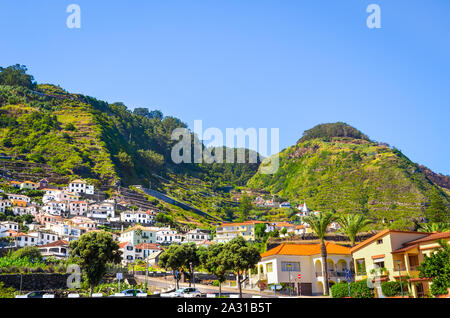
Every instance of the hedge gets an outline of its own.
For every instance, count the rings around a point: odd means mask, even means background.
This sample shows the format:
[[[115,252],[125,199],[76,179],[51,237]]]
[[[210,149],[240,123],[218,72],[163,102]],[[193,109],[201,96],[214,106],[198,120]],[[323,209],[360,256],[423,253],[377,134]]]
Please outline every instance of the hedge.
[[[374,298],[374,293],[373,289],[369,288],[366,280],[363,280],[350,283],[350,292],[352,298]],[[338,283],[331,286],[331,294],[333,298],[339,298],[348,297],[348,283]]]
[[[390,297],[397,296],[401,295],[401,287],[400,282],[396,281],[388,281],[390,282],[385,282],[381,283],[381,288],[383,293],[386,297]],[[402,286],[404,294],[408,294],[408,287],[406,282],[402,282]]]

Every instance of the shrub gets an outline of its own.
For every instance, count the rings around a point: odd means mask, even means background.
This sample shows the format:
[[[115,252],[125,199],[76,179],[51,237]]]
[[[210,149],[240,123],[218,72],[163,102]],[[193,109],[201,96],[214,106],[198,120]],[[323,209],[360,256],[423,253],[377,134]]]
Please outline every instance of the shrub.
[[[220,284],[218,280],[214,280],[212,283],[212,286],[214,286],[218,287]]]
[[[403,288],[404,295],[405,294],[407,294],[408,290],[407,284],[406,282],[402,282],[402,286],[399,284],[401,283],[397,281],[394,281],[390,282],[385,282],[381,283],[381,288],[383,293],[386,297],[390,297],[397,296],[401,295],[401,287]]]
[[[349,295],[348,284],[344,282],[340,282],[342,283],[338,283],[331,286],[330,291],[331,289],[331,294],[333,298],[339,298],[348,297]]]
[[[15,294],[14,296],[16,290],[13,288],[9,287],[5,287],[3,282],[0,282],[0,298],[14,298]]]
[[[351,296],[353,298],[372,298],[374,297],[374,293],[373,289],[369,288],[367,285],[367,280],[360,280],[362,281],[357,281],[350,284]]]

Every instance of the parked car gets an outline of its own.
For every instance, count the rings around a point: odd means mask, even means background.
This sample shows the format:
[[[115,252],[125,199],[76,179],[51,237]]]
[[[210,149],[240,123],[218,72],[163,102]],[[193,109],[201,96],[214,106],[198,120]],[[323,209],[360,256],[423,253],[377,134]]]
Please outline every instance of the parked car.
[[[24,295],[23,298],[43,298],[43,295],[48,294],[47,292],[43,291],[33,291],[31,292],[30,292]]]
[[[181,288],[173,292],[164,294],[161,294],[161,297],[178,298],[184,297],[187,294],[192,295],[192,297],[201,297],[202,295],[198,289],[197,288],[189,287],[183,287],[185,288]]]
[[[143,293],[145,292],[139,289],[127,289],[120,292],[120,294],[122,294],[127,297],[134,297],[138,295],[136,294]]]

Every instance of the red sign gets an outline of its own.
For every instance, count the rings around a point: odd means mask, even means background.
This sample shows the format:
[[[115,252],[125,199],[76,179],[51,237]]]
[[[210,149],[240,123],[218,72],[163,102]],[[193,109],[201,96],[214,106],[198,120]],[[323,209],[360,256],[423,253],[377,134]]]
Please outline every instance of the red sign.
[[[298,279],[301,279],[301,274],[298,274]]]

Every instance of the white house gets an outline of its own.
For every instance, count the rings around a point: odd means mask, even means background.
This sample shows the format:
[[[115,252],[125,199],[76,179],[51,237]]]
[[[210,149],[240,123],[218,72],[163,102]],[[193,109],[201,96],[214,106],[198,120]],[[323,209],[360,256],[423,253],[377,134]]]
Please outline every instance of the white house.
[[[140,225],[136,225],[127,229],[120,234],[119,242],[130,242],[134,245],[141,243],[157,243],[157,232],[161,229],[157,227],[145,227]]]
[[[280,205],[281,208],[291,208],[291,204],[288,202],[282,202]]]
[[[97,228],[97,223],[89,218],[81,216],[77,216],[70,219],[70,223],[72,223],[75,225],[88,231],[91,230],[93,230]]]
[[[144,211],[139,210],[137,211],[126,211],[121,213],[120,216],[120,220],[123,222],[133,223],[144,224],[149,224],[153,222],[154,218],[154,214],[152,210]]]
[[[50,257],[54,257],[60,259],[65,259],[69,257],[69,242],[64,240],[60,240],[47,244],[39,246],[38,248],[44,258]]]
[[[15,235],[15,246],[21,248],[27,246],[35,246],[36,244],[36,238],[28,234],[24,233],[19,233]]]
[[[76,179],[69,183],[68,188],[68,189],[70,192],[79,193],[94,194],[94,186],[92,185],[88,185],[84,180]]]
[[[47,244],[52,243],[59,240],[59,239],[58,235],[54,232],[50,230],[46,229],[37,229],[29,232],[29,235],[35,238],[35,245],[43,245]]]
[[[12,209],[14,215],[25,215],[27,214],[36,216],[39,210],[39,208],[38,207],[34,205],[29,205],[31,206],[24,207],[18,206],[14,206]]]
[[[122,265],[125,266],[135,260],[135,249],[133,245],[129,242],[125,241],[127,242],[123,242],[119,243],[119,249],[122,253]]]
[[[8,199],[9,200],[25,201],[28,205],[31,201],[30,197],[26,196],[27,195],[13,194],[7,193]]]
[[[11,236],[11,233],[16,232],[18,232],[19,228],[19,226],[17,222],[7,221],[4,221],[0,222],[0,237],[4,237]]]
[[[163,250],[159,244],[149,243],[141,243],[134,246],[135,250],[135,259],[145,259],[152,254]]]
[[[39,183],[37,183],[30,181],[24,181],[20,184],[19,188],[21,189],[30,190],[34,190],[39,189]]]
[[[80,236],[86,232],[86,229],[73,225],[61,223],[58,224],[46,223],[46,226],[51,230],[56,233],[59,237],[59,238],[70,242],[71,241],[79,239]]]
[[[195,229],[186,233],[186,241],[189,242],[200,242],[208,240],[210,240],[210,235],[209,231],[207,231],[199,229]]]
[[[114,204],[109,202],[102,202],[100,203],[95,203],[88,206],[88,209],[87,216],[93,218],[106,220],[108,218],[114,218],[115,216],[115,211]]]
[[[86,201],[73,201],[69,203],[69,211],[70,215],[74,215],[81,216],[86,215],[88,210],[88,202]]]
[[[7,207],[11,207],[12,203],[10,200],[0,200],[0,212],[4,213],[5,212]]]
[[[178,234],[177,231],[169,228],[164,228],[166,229],[160,229],[156,234],[156,242],[162,244],[180,243],[184,241],[185,240],[185,236],[181,234]]]
[[[249,282],[251,287],[255,287],[259,281],[264,281],[268,284],[279,284],[283,283],[291,286],[294,295],[323,295],[324,289],[324,282],[320,243],[305,243],[301,244],[283,243],[282,244],[266,252],[261,254],[261,260],[250,274],[250,278]],[[328,272],[329,282],[332,284],[345,280],[345,270],[350,269],[351,271],[353,265],[350,248],[330,242],[326,242]]]
[[[60,216],[63,215],[68,211],[68,207],[66,202],[58,201],[49,201],[41,208],[42,212],[47,213],[52,215],[56,215]]]

